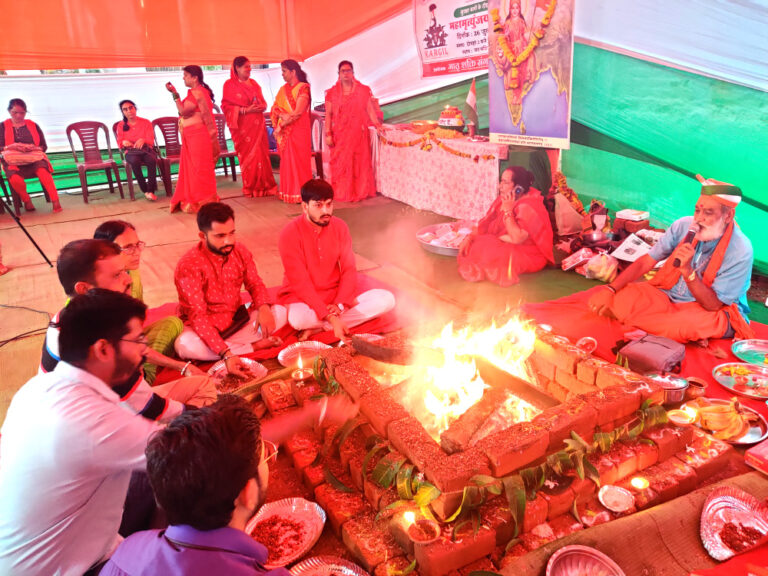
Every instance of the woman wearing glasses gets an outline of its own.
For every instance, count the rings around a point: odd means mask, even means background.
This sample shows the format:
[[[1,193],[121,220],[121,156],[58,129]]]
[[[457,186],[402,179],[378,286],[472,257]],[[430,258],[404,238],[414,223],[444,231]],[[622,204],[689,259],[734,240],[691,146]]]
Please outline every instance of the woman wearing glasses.
[[[147,357],[148,361],[144,365],[144,375],[148,383],[152,384],[156,376],[158,366],[163,366],[182,371],[182,375],[201,375],[205,373],[190,363],[185,363],[169,357],[174,355],[174,342],[183,330],[183,323],[177,316],[166,316],[146,325],[144,331],[149,349]],[[139,269],[142,251],[146,244],[139,240],[135,227],[129,222],[118,220],[103,222],[95,231],[94,238],[112,241],[120,247],[125,260],[125,267],[132,281],[131,296],[143,301],[143,289]]]
[[[124,151],[126,161],[131,167],[136,177],[139,187],[147,199],[153,201],[158,200],[155,194],[157,187],[156,178],[157,158],[154,148],[154,131],[150,121],[137,116],[137,109],[134,102],[128,99],[120,101],[119,106],[124,120],[117,125],[116,136],[119,147]],[[147,178],[145,179],[142,170],[143,165],[147,168]]]

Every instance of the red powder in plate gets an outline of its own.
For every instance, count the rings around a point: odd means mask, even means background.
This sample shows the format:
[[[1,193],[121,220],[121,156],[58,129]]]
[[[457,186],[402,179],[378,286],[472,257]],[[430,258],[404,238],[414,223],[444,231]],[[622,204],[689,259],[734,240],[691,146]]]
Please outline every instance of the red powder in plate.
[[[269,552],[267,564],[272,565],[280,564],[282,560],[289,557],[299,550],[304,541],[305,530],[303,524],[278,516],[274,515],[256,525],[252,533],[253,537],[267,548]]]

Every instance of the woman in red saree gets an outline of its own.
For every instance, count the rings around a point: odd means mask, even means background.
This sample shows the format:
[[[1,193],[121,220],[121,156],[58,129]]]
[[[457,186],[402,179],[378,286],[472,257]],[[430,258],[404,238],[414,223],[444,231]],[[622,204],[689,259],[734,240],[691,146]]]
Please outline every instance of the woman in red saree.
[[[250,78],[251,64],[245,56],[239,56],[234,59],[231,70],[231,78],[224,83],[222,106],[239,160],[243,184],[243,194],[247,197],[257,197],[277,194],[277,186],[272,172],[267,135],[263,113],[267,106],[260,87],[256,81]]]
[[[348,61],[341,61],[338,67],[339,80],[326,94],[325,141],[330,150],[331,180],[334,190],[334,199],[340,201],[359,201],[376,194],[371,158],[371,147],[368,127],[372,125],[380,127],[370,88],[362,84],[354,78],[353,64]]]
[[[300,188],[304,183],[312,178],[311,161],[310,90],[306,74],[295,60],[289,59],[281,63],[283,80],[287,83],[280,88],[271,111],[272,124],[275,130],[280,156],[280,175],[279,198],[288,203],[297,203],[301,201]]]
[[[494,201],[485,217],[478,222],[477,228],[462,243],[458,257],[458,271],[465,280],[476,282],[486,279],[502,286],[509,286],[519,281],[519,274],[539,271],[549,263],[554,263],[553,252],[553,233],[549,217],[540,192],[532,187],[533,175],[522,167],[517,166],[506,169],[501,175],[499,197]]]
[[[218,159],[219,149],[217,130],[212,113],[214,93],[203,80],[203,72],[199,66],[191,65],[183,68],[184,83],[189,89],[187,97],[182,101],[170,81],[165,87],[171,92],[181,118],[180,123],[182,134],[182,148],[178,179],[175,192],[171,200],[170,211],[181,210],[188,213],[196,213],[201,205],[218,200],[215,175],[215,165]]]

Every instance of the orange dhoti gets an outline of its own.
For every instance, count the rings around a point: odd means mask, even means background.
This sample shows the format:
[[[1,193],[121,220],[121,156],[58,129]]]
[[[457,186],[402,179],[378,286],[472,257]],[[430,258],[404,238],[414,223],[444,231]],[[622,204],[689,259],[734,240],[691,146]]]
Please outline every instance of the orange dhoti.
[[[729,319],[725,308],[715,311],[707,311],[697,302],[673,302],[666,293],[646,282],[639,282],[628,285],[616,294],[611,310],[616,318],[623,324],[636,327],[649,333],[669,338],[680,342],[684,342],[723,337],[730,326]]]

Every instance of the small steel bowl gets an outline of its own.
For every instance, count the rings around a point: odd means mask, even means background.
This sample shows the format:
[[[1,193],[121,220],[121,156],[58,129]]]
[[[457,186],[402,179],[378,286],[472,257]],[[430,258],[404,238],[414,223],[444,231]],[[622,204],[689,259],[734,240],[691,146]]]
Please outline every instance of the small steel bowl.
[[[583,233],[581,236],[582,242],[587,246],[595,246],[608,244],[610,242],[610,238],[604,232],[600,231],[591,231],[593,232]]]
[[[685,395],[686,399],[691,400],[704,396],[706,392],[707,384],[704,380],[696,377],[689,377],[688,380],[689,385],[686,391]]]

